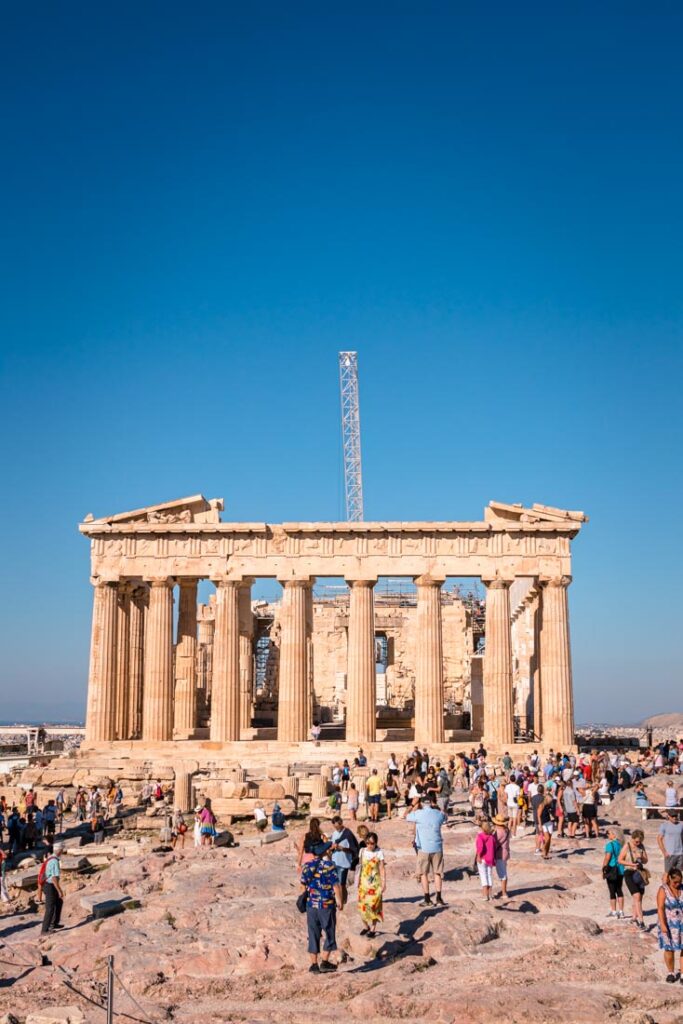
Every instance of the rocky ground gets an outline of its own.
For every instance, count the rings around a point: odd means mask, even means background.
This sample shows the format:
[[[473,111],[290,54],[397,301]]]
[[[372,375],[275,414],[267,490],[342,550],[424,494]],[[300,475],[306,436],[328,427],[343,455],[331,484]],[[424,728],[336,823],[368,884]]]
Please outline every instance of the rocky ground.
[[[547,864],[533,855],[533,838],[517,838],[512,844],[510,899],[484,904],[473,870],[473,826],[460,817],[446,833],[446,909],[420,910],[409,824],[397,819],[380,823],[378,831],[387,858],[389,886],[383,927],[374,942],[359,936],[361,923],[353,901],[339,917],[339,942],[348,959],[334,976],[309,975],[304,919],[296,910],[295,828],[286,840],[267,846],[248,845],[254,834],[245,827],[238,848],[139,854],[119,860],[92,876],[68,879],[63,931],[39,942],[39,916],[26,911],[27,896],[0,919],[0,1011],[28,1024],[69,1021],[73,1024],[103,1024],[106,958],[113,954],[117,977],[115,1020],[213,1024],[236,1022],[362,1021],[371,1024],[392,1020],[468,1024],[498,1021],[525,1024],[613,1021],[634,1024],[683,1022],[683,985],[667,986],[656,940],[655,892],[662,861],[655,844],[656,822],[649,822],[647,843],[654,873],[645,901],[648,933],[639,933],[630,922],[607,919],[607,894],[600,870],[603,841],[558,841]],[[80,905],[82,895],[120,888],[140,905],[108,919],[94,921]],[[631,796],[624,793],[606,812],[628,828],[642,825]],[[655,802],[662,783],[652,783]]]

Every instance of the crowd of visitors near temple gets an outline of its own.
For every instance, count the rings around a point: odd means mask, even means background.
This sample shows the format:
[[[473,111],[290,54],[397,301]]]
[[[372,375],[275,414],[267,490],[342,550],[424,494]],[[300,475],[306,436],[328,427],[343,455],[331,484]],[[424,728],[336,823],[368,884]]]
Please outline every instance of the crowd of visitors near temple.
[[[424,911],[446,907],[443,831],[457,823],[472,824],[472,863],[485,901],[506,900],[517,841],[533,836],[534,854],[545,861],[554,856],[554,844],[561,840],[563,851],[578,843],[603,843],[602,875],[606,886],[607,917],[626,921],[645,932],[644,903],[656,908],[658,944],[663,955],[669,984],[681,980],[680,959],[683,941],[683,783],[683,739],[644,752],[594,751],[583,755],[552,752],[542,757],[536,750],[521,761],[508,752],[493,760],[482,746],[443,760],[416,746],[402,758],[391,752],[384,767],[370,766],[363,750],[332,768],[328,819],[311,818],[297,845],[297,871],[301,890],[298,907],[306,916],[311,973],[328,973],[338,969],[330,956],[336,949],[336,915],[356,907],[360,934],[373,938],[381,927],[391,865],[382,850],[380,823],[395,817],[403,819],[415,851],[415,878]],[[121,788],[80,787],[68,800],[63,790],[40,806],[34,789],[27,789],[19,803],[10,807],[0,794],[0,900],[9,902],[5,873],[9,862],[28,850],[43,851],[38,882],[39,900],[45,905],[43,935],[59,930],[64,893],[61,883],[62,834],[68,826],[84,828],[94,842],[102,841],[107,824],[123,803]],[[601,830],[601,810],[619,793],[632,790],[634,806],[647,814],[650,802],[643,780],[658,775],[665,776],[663,804],[652,809],[658,818],[655,849],[649,848],[643,829],[623,830],[610,822]],[[177,808],[172,815],[170,834],[173,847],[183,848],[189,832],[196,847],[213,847],[220,828],[209,798],[195,808],[192,825]],[[257,831],[285,832],[287,821],[277,801],[268,812],[260,801],[253,812]],[[143,804],[172,800],[172,792],[159,781],[149,780],[141,791]],[[357,821],[362,808],[366,821]]]

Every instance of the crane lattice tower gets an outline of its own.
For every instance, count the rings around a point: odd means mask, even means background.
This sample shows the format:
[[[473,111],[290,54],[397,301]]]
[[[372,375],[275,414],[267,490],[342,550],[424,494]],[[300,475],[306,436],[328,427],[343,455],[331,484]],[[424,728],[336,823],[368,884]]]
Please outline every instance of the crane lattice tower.
[[[340,352],[339,357],[343,458],[345,485],[346,517],[349,522],[363,521],[363,497],[358,380],[358,352]]]

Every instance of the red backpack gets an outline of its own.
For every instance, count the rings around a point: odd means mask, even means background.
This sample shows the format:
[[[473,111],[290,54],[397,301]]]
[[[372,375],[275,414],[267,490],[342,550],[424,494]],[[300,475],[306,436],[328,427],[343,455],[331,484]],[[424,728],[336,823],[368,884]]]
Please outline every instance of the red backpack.
[[[38,876],[38,888],[41,889],[44,887],[45,881],[46,871],[48,864],[51,859],[57,859],[55,854],[52,854],[41,863]]]

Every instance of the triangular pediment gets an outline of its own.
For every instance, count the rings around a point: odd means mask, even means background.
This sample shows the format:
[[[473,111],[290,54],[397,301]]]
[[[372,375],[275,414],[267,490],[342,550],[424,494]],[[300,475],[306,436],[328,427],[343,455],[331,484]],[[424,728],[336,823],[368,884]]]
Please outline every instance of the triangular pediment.
[[[179,499],[95,519],[92,515],[86,517],[84,522],[89,523],[123,524],[140,522],[147,523],[165,523],[220,522],[220,513],[223,509],[223,499],[207,499],[200,494]]]

